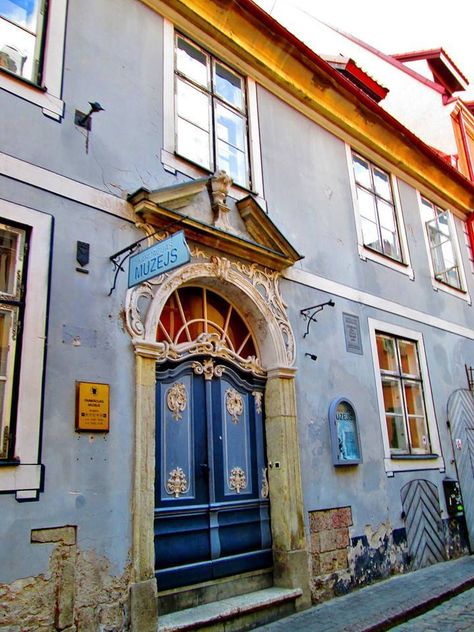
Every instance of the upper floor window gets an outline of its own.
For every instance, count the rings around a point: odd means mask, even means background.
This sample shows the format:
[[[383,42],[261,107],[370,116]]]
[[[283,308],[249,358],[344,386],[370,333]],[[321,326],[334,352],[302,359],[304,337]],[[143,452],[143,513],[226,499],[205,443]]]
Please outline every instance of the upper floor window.
[[[0,0],[0,67],[5,69],[18,76],[39,84],[41,80],[41,61],[44,37],[45,15],[45,0]]]
[[[66,22],[67,0],[4,0],[0,0],[0,88],[42,108],[45,115],[58,120],[64,115],[64,104],[61,97],[62,93],[65,32]]]
[[[250,189],[250,179],[247,125],[247,110],[244,78],[200,47],[178,33],[175,43],[175,106],[176,122],[175,133],[176,153],[209,171],[225,170],[236,184]]]
[[[21,329],[20,324],[22,319],[25,281],[26,231],[10,225],[0,224],[0,434],[0,459],[10,458],[14,447],[14,423],[15,419],[13,407],[16,384],[15,379],[18,367],[17,351],[20,347]]]
[[[428,200],[422,197],[421,204],[422,221],[425,226],[433,271],[433,275],[436,280],[458,290],[463,289],[461,279],[461,274],[458,256],[453,233],[455,228],[451,226],[451,220],[449,211],[440,208]]]
[[[352,158],[358,207],[363,245],[399,262],[403,260],[393,192],[390,175],[353,151]]]

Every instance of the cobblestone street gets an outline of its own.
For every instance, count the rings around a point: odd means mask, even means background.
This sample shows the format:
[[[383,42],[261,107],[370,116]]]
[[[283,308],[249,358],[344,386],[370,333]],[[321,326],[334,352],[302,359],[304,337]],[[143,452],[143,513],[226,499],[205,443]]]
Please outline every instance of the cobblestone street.
[[[425,614],[415,618],[395,627],[391,628],[391,632],[470,632],[474,630],[474,589],[470,589],[441,604]]]

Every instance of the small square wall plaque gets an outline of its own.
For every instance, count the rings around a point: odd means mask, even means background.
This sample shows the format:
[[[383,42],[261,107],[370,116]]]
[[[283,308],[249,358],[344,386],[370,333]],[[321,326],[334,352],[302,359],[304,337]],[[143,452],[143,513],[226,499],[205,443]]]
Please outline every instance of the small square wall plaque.
[[[109,432],[110,384],[83,382],[76,382],[76,412],[75,429],[79,432],[83,431],[88,432]]]

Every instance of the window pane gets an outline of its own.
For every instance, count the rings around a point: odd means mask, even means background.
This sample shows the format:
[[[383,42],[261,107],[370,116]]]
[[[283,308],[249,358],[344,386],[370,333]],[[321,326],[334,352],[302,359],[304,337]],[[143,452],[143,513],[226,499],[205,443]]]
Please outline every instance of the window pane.
[[[414,453],[429,453],[431,449],[428,434],[425,417],[409,417],[409,423],[411,442],[411,448]]]
[[[396,451],[408,453],[408,440],[403,417],[390,415],[386,415],[386,419],[389,442],[389,445],[392,451]]]
[[[396,372],[398,371],[395,343],[395,339],[377,334],[377,347],[380,369],[386,371]]]
[[[405,398],[407,409],[408,414],[411,415],[423,416],[424,414],[423,396],[422,391],[421,384],[417,383],[405,382],[404,387],[405,394]]]
[[[210,135],[194,125],[182,119],[178,118],[177,123],[177,152],[196,163],[210,170],[211,170],[211,162]]]
[[[243,99],[243,79],[217,62],[215,64],[215,93],[229,103],[239,109],[242,110],[244,106]]]
[[[17,294],[16,281],[17,259],[18,251],[21,246],[19,242],[20,237],[18,233],[12,232],[6,229],[0,229],[0,292],[4,294],[8,294],[13,296]]]
[[[397,260],[401,260],[400,247],[399,248],[398,236],[396,232],[392,232],[383,228],[381,231],[382,239],[382,245],[383,253]]]
[[[377,206],[379,217],[381,227],[386,229],[392,232],[396,232],[397,227],[394,212],[393,206],[381,200],[377,200]]]
[[[203,51],[194,46],[189,42],[178,36],[177,41],[176,64],[176,69],[198,84],[206,88],[210,88],[209,73],[209,58]]]
[[[246,130],[245,119],[219,104],[216,105],[216,115],[217,135],[218,139],[226,142],[243,151],[245,150],[245,140]]]
[[[358,188],[357,193],[359,205],[359,212],[361,216],[366,218],[376,223],[376,214],[375,199],[373,195],[365,191],[364,189]]]
[[[205,93],[195,88],[181,79],[177,79],[177,106],[178,116],[198,126],[209,133],[210,130],[210,97]]]
[[[383,379],[382,384],[385,410],[386,414],[393,413],[397,415],[403,415],[403,407],[401,390],[401,386],[399,380],[387,380]]]
[[[406,375],[420,376],[420,372],[418,362],[418,357],[416,343],[404,340],[399,340],[399,346],[401,365],[402,373]]]
[[[438,225],[439,231],[441,234],[448,238],[450,237],[450,231],[449,226],[448,213],[446,212],[441,212],[443,213],[438,213],[437,218]]]
[[[386,173],[380,171],[374,168],[374,176],[375,190],[378,195],[389,201],[392,201],[392,196],[389,177]]]
[[[356,182],[369,189],[372,189],[371,178],[370,173],[369,164],[360,157],[353,154],[353,161],[354,171]]]
[[[0,311],[0,379],[6,380],[7,376],[8,368],[8,354],[12,343],[11,338],[11,331],[13,324],[12,311]]]
[[[0,66],[15,74],[30,80],[35,80],[34,76],[36,36],[0,18]]]
[[[248,188],[248,179],[246,173],[246,157],[244,153],[229,145],[221,141],[218,141],[217,150],[217,164],[219,169],[223,169],[232,179],[235,183]]]
[[[376,224],[364,218],[361,218],[361,222],[363,237],[363,241],[364,245],[371,247],[379,251],[383,251],[380,243],[378,230]]]
[[[0,15],[20,26],[36,34],[36,29],[38,18],[38,13],[40,2],[40,0],[0,0]]]

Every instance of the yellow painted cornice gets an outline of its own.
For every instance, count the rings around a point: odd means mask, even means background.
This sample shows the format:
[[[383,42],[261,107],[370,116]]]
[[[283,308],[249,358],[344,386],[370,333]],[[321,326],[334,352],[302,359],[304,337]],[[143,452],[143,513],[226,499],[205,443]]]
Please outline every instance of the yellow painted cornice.
[[[373,152],[393,166],[395,171],[415,180],[425,194],[430,191],[442,199],[461,217],[474,210],[474,185],[439,158],[436,153],[332,68],[249,0],[238,1],[232,0],[140,0],[190,35],[209,36],[212,40],[200,40],[201,44],[212,49],[218,46],[225,48],[245,66],[245,71],[268,89],[313,120],[358,149]]]

